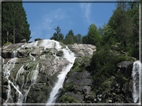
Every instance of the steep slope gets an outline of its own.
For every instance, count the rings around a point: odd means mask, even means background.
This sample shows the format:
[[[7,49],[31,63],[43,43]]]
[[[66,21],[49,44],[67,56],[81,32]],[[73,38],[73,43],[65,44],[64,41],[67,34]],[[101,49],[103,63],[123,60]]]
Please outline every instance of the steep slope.
[[[137,89],[136,92],[133,86],[133,78],[132,76],[133,62],[136,60],[132,57],[130,57],[118,51],[118,50],[102,48],[101,50],[97,51],[93,54],[93,58],[86,55],[84,55],[77,57],[75,62],[64,83],[64,86],[60,93],[61,94],[58,100],[58,103],[133,103],[135,102],[133,98],[137,99],[138,95],[139,86],[138,85],[140,84],[138,79],[140,74],[135,75],[137,84],[134,85]],[[141,70],[140,65],[139,66],[140,62],[137,67],[139,67],[138,68],[135,73],[139,73],[138,72],[137,70]],[[76,47],[73,47],[75,46],[71,47],[71,50]],[[138,100],[137,103],[139,102]]]

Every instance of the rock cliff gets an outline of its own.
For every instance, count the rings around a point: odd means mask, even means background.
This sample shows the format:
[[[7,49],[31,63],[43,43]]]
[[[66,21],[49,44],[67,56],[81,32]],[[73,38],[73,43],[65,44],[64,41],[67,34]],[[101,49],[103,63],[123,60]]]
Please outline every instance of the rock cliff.
[[[132,73],[132,67],[133,61],[122,61],[116,64],[118,65],[113,67],[116,74],[111,75],[102,82],[98,79],[95,83],[95,75],[100,75],[101,79],[101,74],[91,68],[91,62],[92,56],[96,51],[96,47],[92,45],[86,44],[72,44],[67,46],[63,44],[53,40],[37,40],[30,43],[25,43],[11,44],[2,48],[1,62],[3,66],[2,79],[2,95],[1,99],[3,103],[46,103],[54,86],[58,79],[58,76],[68,64],[73,64],[72,68],[68,73],[63,84],[63,88],[59,89],[56,100],[57,103],[133,103],[132,94],[132,84],[133,84],[131,75]],[[64,50],[68,50],[70,55],[73,52],[76,58],[73,63],[69,61],[65,56],[66,55]]]
[[[47,40],[39,40],[34,42],[28,43],[23,43],[11,44],[2,48],[2,54],[1,58],[3,66],[2,87],[2,96],[1,98],[3,102],[10,103],[17,103],[19,99],[23,99],[18,103],[22,102],[27,103],[46,103],[50,93],[55,83],[58,79],[57,77],[60,72],[62,71],[63,67],[70,63],[69,62],[68,60],[64,58],[64,54],[62,50],[64,49],[68,49],[65,45],[55,41],[51,40],[45,41]],[[86,48],[90,50],[91,51],[81,51],[81,54],[78,56],[83,56],[87,53],[90,57],[92,55],[95,50],[95,46],[85,45]],[[79,52],[80,46],[84,47],[82,46],[84,45],[77,45],[76,43],[76,49],[73,49]],[[21,98],[19,97],[20,93],[23,94]]]

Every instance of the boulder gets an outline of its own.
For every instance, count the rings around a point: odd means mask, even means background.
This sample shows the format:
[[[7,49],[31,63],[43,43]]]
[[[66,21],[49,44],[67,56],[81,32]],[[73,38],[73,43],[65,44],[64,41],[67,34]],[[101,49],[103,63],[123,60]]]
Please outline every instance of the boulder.
[[[118,62],[117,67],[118,68],[117,72],[121,73],[126,77],[129,77],[130,79],[131,76],[133,64],[133,62],[129,61],[123,61],[119,63]],[[119,72],[119,71],[120,71],[121,72]]]
[[[35,48],[31,53],[31,55],[36,56],[37,56],[41,55],[41,51],[40,53],[41,49],[39,48]]]
[[[26,43],[26,39],[23,39],[19,42],[22,43]]]
[[[25,49],[25,50],[22,49],[17,52],[17,57],[21,58],[22,56],[23,58],[28,56],[29,54],[29,50]]]
[[[12,51],[8,51],[4,50],[3,52],[2,50],[2,57],[5,58],[11,58],[12,54]]]
[[[36,38],[35,41],[43,40],[41,38]]]
[[[117,66],[118,68],[122,69],[126,69],[131,65],[132,65],[133,62],[129,61],[123,61],[117,64]]]

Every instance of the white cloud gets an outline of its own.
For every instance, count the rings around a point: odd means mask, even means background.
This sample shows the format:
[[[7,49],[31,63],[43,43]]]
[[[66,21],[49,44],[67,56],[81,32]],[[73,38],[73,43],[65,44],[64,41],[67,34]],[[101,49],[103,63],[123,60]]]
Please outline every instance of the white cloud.
[[[90,25],[91,21],[91,3],[80,3],[80,6],[84,14],[84,17],[88,24],[89,23]]]
[[[31,35],[31,36],[35,38],[30,39],[33,41],[36,37],[40,37],[45,39],[49,39],[53,34],[55,31],[54,29],[58,26],[55,25],[59,25],[57,24],[61,22],[59,21],[63,21],[66,17],[66,14],[64,10],[59,8],[59,9],[54,10],[49,12],[48,10],[47,13],[44,15],[43,16],[38,22],[36,26],[34,26],[34,27],[31,32],[32,32]]]

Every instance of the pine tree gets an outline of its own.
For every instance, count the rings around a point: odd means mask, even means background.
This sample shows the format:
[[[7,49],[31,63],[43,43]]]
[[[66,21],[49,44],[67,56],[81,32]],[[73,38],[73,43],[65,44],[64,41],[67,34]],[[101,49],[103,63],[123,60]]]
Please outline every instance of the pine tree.
[[[26,14],[22,4],[22,1],[20,0],[17,2],[2,2],[2,15],[3,13],[2,18],[2,44],[7,43],[5,42],[19,43],[22,39],[26,39],[28,41],[30,39],[30,35],[29,24],[28,25]]]
[[[64,37],[62,33],[61,34],[61,30],[59,26],[56,27],[58,28],[55,28],[56,31],[50,39],[53,39],[59,41],[63,41]]]
[[[75,37],[75,42],[79,44],[80,43],[82,43],[82,35],[81,34],[77,34]]]
[[[101,37],[95,24],[91,24],[89,28],[88,35],[83,37],[83,43],[95,45],[98,47],[100,46]]]
[[[66,44],[71,44],[75,43],[75,38],[74,34],[72,30],[69,30],[69,31],[66,36],[64,42]]]
[[[126,51],[129,37],[133,36],[132,35],[132,21],[131,17],[130,17],[127,15],[128,7],[127,3],[123,2],[121,2],[117,4],[117,7],[109,21],[108,24],[113,31],[115,31],[114,34],[115,34],[114,36],[116,41],[121,43],[122,48],[125,52]]]

